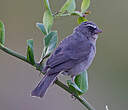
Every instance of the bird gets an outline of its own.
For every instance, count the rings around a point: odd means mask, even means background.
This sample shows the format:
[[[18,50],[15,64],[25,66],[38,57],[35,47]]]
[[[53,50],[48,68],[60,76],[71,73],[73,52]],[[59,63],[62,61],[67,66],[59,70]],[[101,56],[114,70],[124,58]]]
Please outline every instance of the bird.
[[[64,75],[68,75],[72,77],[70,78],[73,78],[85,70],[87,70],[91,64],[95,56],[96,52],[96,41],[98,37],[98,34],[102,32],[102,31],[94,22],[90,21],[85,21],[87,22],[82,22],[81,24],[74,28],[73,33],[62,40],[58,46],[48,59],[45,64],[44,68],[42,70],[45,74],[45,75],[34,90],[31,92],[31,96],[42,97],[45,95],[46,91],[50,85],[54,82],[59,74],[60,73]]]

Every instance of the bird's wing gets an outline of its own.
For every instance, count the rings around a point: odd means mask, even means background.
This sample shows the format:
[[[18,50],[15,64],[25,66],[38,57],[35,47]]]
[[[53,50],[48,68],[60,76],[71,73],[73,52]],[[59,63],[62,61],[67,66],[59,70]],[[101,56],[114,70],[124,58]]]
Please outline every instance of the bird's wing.
[[[71,54],[70,58],[76,60],[74,59],[79,59],[86,58],[87,59],[89,55],[94,48],[92,47],[94,47],[92,43],[88,41],[84,41],[80,42],[76,45],[70,46],[66,49],[69,50],[70,50]]]
[[[51,68],[64,62],[68,61],[70,58],[69,54],[65,51],[65,53],[63,49],[64,48],[58,47],[56,50],[48,60],[47,59],[46,65],[47,65]],[[58,52],[58,50],[59,50],[59,51]]]
[[[89,42],[81,42],[81,44],[77,44],[77,45],[74,43],[68,45],[64,48],[60,47],[57,48],[51,57],[47,60],[46,65],[50,67],[51,68],[53,68],[57,66],[60,67],[61,65],[62,71],[64,68],[64,70],[72,68],[72,67],[81,62],[84,60],[88,59],[89,55],[93,48],[92,44]]]

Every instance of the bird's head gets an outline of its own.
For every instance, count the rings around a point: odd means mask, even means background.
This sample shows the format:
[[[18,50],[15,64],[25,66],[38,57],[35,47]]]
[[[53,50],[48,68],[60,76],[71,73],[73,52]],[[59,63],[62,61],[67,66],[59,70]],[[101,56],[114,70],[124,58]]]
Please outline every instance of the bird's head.
[[[96,24],[90,21],[85,21],[87,22],[83,22],[74,30],[77,31],[85,35],[86,38],[87,36],[87,38],[92,40],[96,40],[98,36],[98,34],[102,32],[101,28],[100,30],[99,28]]]

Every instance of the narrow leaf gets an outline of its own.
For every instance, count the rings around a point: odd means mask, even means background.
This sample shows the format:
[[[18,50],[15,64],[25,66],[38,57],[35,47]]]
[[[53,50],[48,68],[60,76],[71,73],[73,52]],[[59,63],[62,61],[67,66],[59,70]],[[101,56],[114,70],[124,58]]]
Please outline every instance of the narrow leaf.
[[[36,25],[41,31],[44,35],[47,35],[47,33],[45,28],[43,24],[41,23],[36,23]]]
[[[89,8],[90,4],[90,0],[83,0],[81,6],[81,12],[84,13],[85,13],[88,8]]]
[[[89,21],[87,19],[83,17],[79,17],[77,20],[78,24],[81,24],[82,22]]]
[[[4,25],[0,20],[0,43],[4,45],[5,41],[5,30]]]
[[[75,77],[75,81],[76,85],[81,89],[79,90],[82,90],[84,94],[88,89],[88,76],[87,71],[85,71]]]
[[[49,0],[44,0],[44,4],[47,11],[48,9],[51,13],[50,5],[49,4]]]
[[[60,10],[61,13],[64,13],[65,11],[70,12],[74,11],[76,9],[76,5],[75,0],[67,0],[63,6]]]
[[[83,91],[81,90],[80,89],[75,83],[76,82],[72,82],[71,80],[68,80],[67,83],[69,87],[69,89],[73,91],[74,93],[78,95],[83,94]]]
[[[44,13],[43,19],[43,23],[47,33],[49,33],[53,24],[53,16],[49,10],[46,10]]]
[[[27,40],[27,47],[28,45],[27,52],[27,60],[33,65],[35,65],[34,55],[33,48],[33,40],[31,39],[29,40]]]
[[[84,15],[80,12],[78,11],[74,11],[70,13],[72,14],[70,15],[77,15],[81,17]]]
[[[75,93],[78,95],[81,95],[85,93],[88,89],[88,78],[87,71],[85,71],[75,77],[75,81],[74,79],[75,82],[73,82],[70,80],[67,81],[67,83],[69,87],[69,89],[70,89]]]
[[[47,33],[49,33],[51,29],[53,22],[53,16],[50,8],[49,1],[50,0],[44,0],[44,3],[46,11],[44,13],[43,19],[43,23]]]
[[[44,45],[45,43],[44,50],[44,56],[46,56],[52,53],[56,47],[58,39],[57,31],[52,31],[54,32],[50,32],[44,39]]]

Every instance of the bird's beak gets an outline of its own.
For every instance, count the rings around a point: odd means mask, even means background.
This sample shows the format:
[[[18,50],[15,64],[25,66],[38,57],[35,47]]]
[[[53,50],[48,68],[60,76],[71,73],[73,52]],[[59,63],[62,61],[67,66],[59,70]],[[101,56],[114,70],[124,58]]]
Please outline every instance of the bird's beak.
[[[95,35],[96,34],[102,33],[102,30],[100,29],[96,29],[95,31]]]

